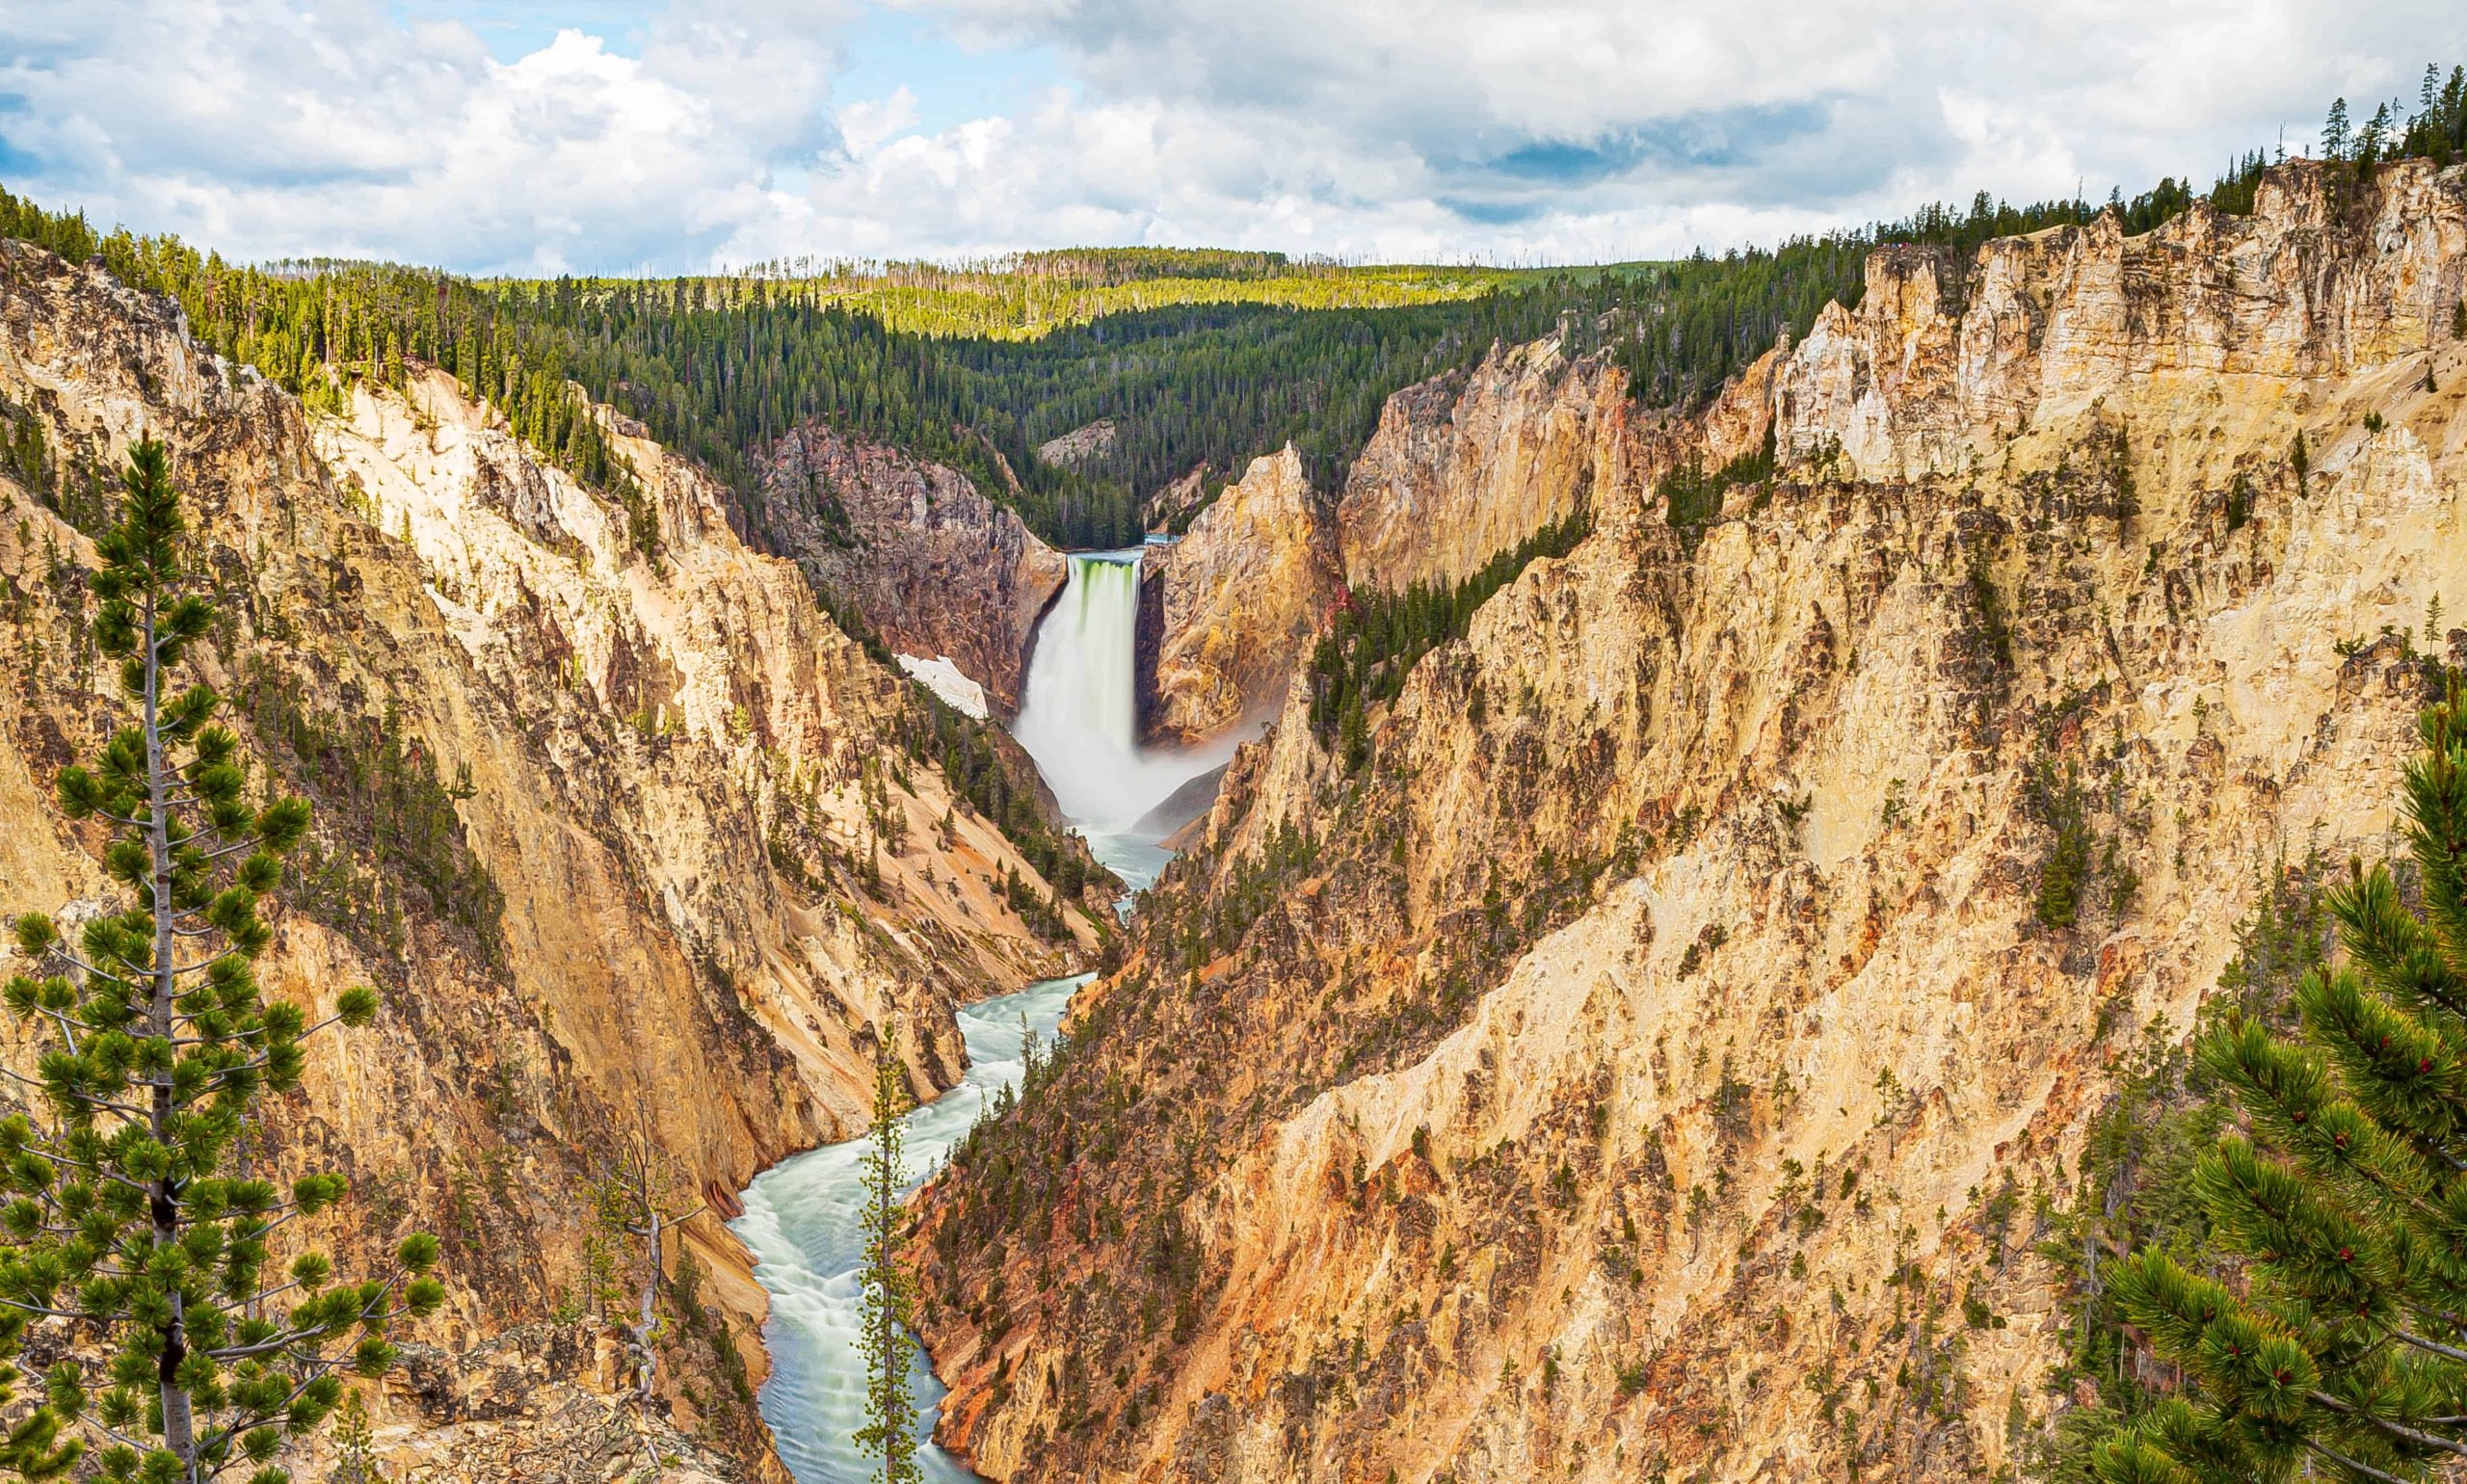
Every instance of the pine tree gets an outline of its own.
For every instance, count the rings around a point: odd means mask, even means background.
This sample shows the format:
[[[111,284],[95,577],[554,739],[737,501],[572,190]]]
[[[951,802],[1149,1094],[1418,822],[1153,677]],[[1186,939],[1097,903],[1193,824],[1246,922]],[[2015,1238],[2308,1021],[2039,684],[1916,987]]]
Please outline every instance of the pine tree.
[[[1369,748],[1366,715],[1360,697],[1350,697],[1340,714],[1339,728],[1339,755],[1341,767],[1348,774],[1358,770],[1368,757]]]
[[[2233,1092],[2249,1133],[2228,1135],[2200,1162],[2194,1182],[2220,1248],[2242,1260],[2238,1283],[2192,1273],[2158,1252],[2139,1253],[2113,1271],[2110,1292],[2159,1358],[2182,1369],[2184,1388],[2098,1451],[2095,1470],[2108,1484],[2208,1484],[2321,1474],[2373,1481],[2420,1478],[2432,1464],[2467,1457],[2467,702],[2453,671],[2446,698],[2419,719],[2425,752],[2406,767],[2403,785],[2419,913],[2388,867],[2354,868],[2330,901],[2346,961],[2307,974],[2295,994],[2303,1042],[2240,1019],[2215,1032],[2198,1050],[2204,1074]]]
[[[332,1474],[332,1484],[383,1484],[385,1474],[376,1458],[373,1428],[361,1394],[355,1390],[345,1395],[335,1426],[335,1460]]]
[[[71,764],[58,776],[58,797],[68,817],[114,827],[105,863],[131,902],[88,922],[72,948],[49,917],[31,913],[15,922],[18,949],[47,976],[11,978],[5,997],[40,1046],[38,1077],[23,1077],[36,1108],[0,1122],[7,1201],[0,1208],[0,1361],[10,1382],[33,1319],[67,1318],[76,1344],[43,1371],[41,1397],[0,1444],[0,1465],[31,1479],[63,1474],[92,1451],[96,1478],[195,1484],[252,1465],[251,1484],[279,1484],[289,1476],[270,1462],[288,1438],[317,1428],[340,1401],[344,1369],[373,1377],[391,1366],[390,1321],[438,1305],[435,1238],[418,1234],[403,1242],[393,1277],[337,1283],[325,1257],[305,1251],[272,1276],[268,1239],[279,1227],[334,1205],[347,1188],[337,1175],[305,1175],[285,1193],[248,1168],[268,1097],[300,1087],[305,1036],[334,1022],[364,1026],[377,1009],[371,991],[352,989],[317,1026],[293,1003],[264,1001],[251,966],[274,936],[258,910],[309,821],[305,803],[288,798],[252,807],[236,736],[213,722],[219,697],[202,683],[172,694],[169,679],[215,614],[185,578],[185,521],[161,445],[145,440],[132,450],[119,523],[99,541],[97,647],[122,660],[121,686],[138,716],[112,736],[93,768]],[[108,1356],[101,1377],[90,1377],[78,1352]]]
[[[2349,129],[2348,111],[2347,101],[2343,96],[2335,99],[2326,119],[2321,137],[2323,159],[2337,161],[2345,158],[2348,141]]]
[[[923,1475],[915,1459],[919,1412],[910,1387],[914,1281],[900,1260],[899,1246],[905,1199],[901,1119],[910,1102],[896,1054],[888,1047],[877,1061],[870,1145],[864,1159],[866,1253],[862,1275],[863,1315],[861,1333],[867,1376],[866,1424],[852,1435],[858,1448],[882,1459],[875,1484],[920,1484]]]
[[[2368,169],[2379,158],[2381,149],[2391,126],[2391,110],[2385,102],[2378,107],[2358,134],[2356,154],[2359,165]]]

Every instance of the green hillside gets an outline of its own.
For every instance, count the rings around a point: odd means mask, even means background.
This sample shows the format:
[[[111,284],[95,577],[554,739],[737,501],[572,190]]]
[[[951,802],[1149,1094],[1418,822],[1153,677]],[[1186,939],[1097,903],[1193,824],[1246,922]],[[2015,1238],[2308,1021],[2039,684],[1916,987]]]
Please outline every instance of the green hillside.
[[[1603,355],[1626,372],[1632,396],[1657,406],[1695,404],[1833,301],[1857,305],[1868,252],[1884,242],[1929,245],[1958,262],[1990,237],[2089,220],[2089,202],[1930,204],[1898,222],[1713,256],[1549,269],[1350,264],[1274,252],[1150,248],[1070,249],[958,263],[768,262],[734,274],[664,278],[474,279],[428,268],[331,260],[236,266],[172,238],[98,232],[79,214],[49,211],[0,190],[0,231],[78,258],[98,257],[126,282],[178,299],[201,339],[308,398],[331,404],[354,379],[398,380],[407,358],[441,366],[501,409],[520,435],[583,479],[630,499],[630,477],[584,415],[571,384],[636,416],[734,489],[752,525],[763,525],[762,459],[781,435],[813,419],[957,467],[1048,541],[1066,546],[1120,545],[1138,537],[1142,498],[1203,464],[1220,481],[1290,440],[1321,489],[1338,486],[1398,388],[1475,362],[1493,347],[1560,333],[1571,353]],[[2390,151],[2449,157],[2467,126],[2456,83],[2386,143]],[[2190,182],[2167,178],[2135,199],[2110,199],[2129,231],[2147,230],[2195,199]],[[1117,427],[1111,446],[1071,468],[1042,461],[1037,445],[1101,417]],[[2241,156],[2207,195],[2221,211],[2249,211],[2263,156]]]
[[[1491,294],[1519,277],[1511,270],[1420,265],[1354,265],[1272,252],[1175,249],[1063,249],[957,264],[922,262],[862,263],[777,262],[759,265],[739,276],[795,283],[881,321],[891,331],[943,337],[1022,340],[1111,316],[1184,305],[1244,304],[1311,309],[1384,308],[1465,301]]]

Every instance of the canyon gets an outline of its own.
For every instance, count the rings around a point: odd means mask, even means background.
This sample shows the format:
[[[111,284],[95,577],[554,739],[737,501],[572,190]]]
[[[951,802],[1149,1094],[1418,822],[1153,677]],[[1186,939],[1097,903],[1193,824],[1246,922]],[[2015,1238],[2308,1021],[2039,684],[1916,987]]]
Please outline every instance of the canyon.
[[[2113,214],[1954,254],[1879,249],[1857,309],[1831,307],[1693,414],[1637,408],[1609,374],[1535,347],[1398,397],[1340,496],[1274,493],[1286,552],[1242,551],[1243,573],[1327,572],[1331,536],[1353,586],[1452,574],[1581,498],[1593,531],[1564,558],[1539,559],[1402,678],[1350,768],[1291,686],[1270,734],[1237,754],[1198,844],[1162,878],[1113,972],[1080,994],[1066,1067],[992,1146],[942,1177],[923,1203],[928,1342],[950,1391],[939,1437],[990,1478],[1014,1479],[2006,1477],[2065,1398],[2044,1386],[2069,1321],[2038,1237],[2079,1173],[2084,1128],[2139,1046],[2187,1033],[2258,891],[2306,851],[2383,857],[2431,651],[2467,660],[2467,632],[2434,621],[2467,603],[2467,352],[2453,325],[2467,280],[2467,175],[2406,161],[2357,186],[2298,161],[2267,172],[2249,218],[2193,209],[2137,238]],[[1282,610],[1247,627],[1198,603],[1159,638],[1159,693],[1173,656],[1240,656],[1287,645]],[[2074,917],[2051,923],[2038,902],[2059,808],[2100,848]],[[1196,713],[1226,715],[1239,668],[1220,661]],[[1681,510],[1682,469],[1711,502]]]
[[[20,444],[37,429],[42,464],[0,480],[0,613],[11,702],[0,733],[0,903],[12,912],[96,901],[106,885],[88,839],[50,805],[51,774],[100,734],[112,687],[92,642],[93,543],[129,445],[144,435],[167,444],[223,615],[199,661],[274,785],[305,793],[319,816],[262,973],[272,992],[315,1005],[362,981],[385,997],[376,1027],[316,1041],[305,1097],[275,1114],[284,1164],[346,1174],[372,1214],[337,1241],[347,1264],[423,1228],[444,1239],[449,1301],[375,1407],[380,1460],[426,1478],[599,1477],[639,1446],[700,1477],[784,1479],[752,1401],[764,1373],[761,1291],[721,1222],[755,1173],[788,1153],[862,1128],[876,1047],[890,1040],[923,1097],[962,1074],[953,1009],[1093,958],[1103,895],[1063,906],[1063,932],[1039,933],[1005,899],[1006,877],[1053,893],[1015,844],[953,792],[931,753],[932,718],[905,682],[822,616],[797,569],[744,545],[713,483],[601,410],[636,478],[631,508],[542,461],[443,376],[414,368],[402,391],[360,385],[341,410],[312,411],[255,374],[200,351],[172,305],[24,244],[0,244],[0,413]],[[648,1442],[628,1432],[608,1328],[586,1319],[598,1248],[589,1186],[640,1110],[680,1185],[704,1203],[671,1268],[687,1320],[671,1328],[664,1412]]]
[[[1335,479],[1292,444],[1146,492],[1156,539],[1126,551],[1060,551],[1030,530],[1011,465],[984,480],[816,417],[774,431],[734,489],[608,404],[587,404],[624,474],[586,484],[433,365],[304,399],[199,345],[175,305],[23,243],[0,242],[0,433],[41,455],[0,471],[0,911],[92,907],[109,893],[93,836],[51,807],[50,777],[108,725],[91,583],[113,474],[141,436],[167,443],[224,617],[200,653],[266,782],[318,807],[264,977],[311,1008],[364,981],[385,996],[375,1027],[318,1040],[305,1096],[277,1105],[278,1162],[351,1176],[346,1266],[422,1228],[445,1239],[449,1303],[374,1396],[380,1458],[420,1479],[668,1477],[811,1484],[848,1464],[809,1416],[845,1379],[801,1349],[759,1407],[771,1291],[828,1330],[851,1242],[843,1195],[879,1052],[901,1060],[921,1149],[959,1151],[913,1203],[920,1333],[942,1384],[936,1468],[1011,1482],[2018,1477],[2075,1394],[2051,1386],[2075,1311],[2042,1241],[2082,1189],[2088,1128],[2145,1049],[2181,1044],[2240,946],[2240,921],[2295,861],[2387,856],[2417,709],[2466,645],[2467,473],[2467,170],[2401,160],[2365,178],[2300,159],[2266,171],[2244,216],[2204,202],[2139,236],[2113,211],[1966,251],[1877,247],[1854,306],[1833,304],[1694,405],[1652,406],[1584,326],[1475,354],[1394,394]],[[673,1258],[658,1406],[625,1406],[591,1188],[637,1120],[703,1210]],[[1445,594],[1550,533],[1567,531],[1419,657],[1383,660],[1355,738],[1327,712],[1313,654],[1406,594]],[[1030,1011],[1068,1039],[1015,1110],[967,1131],[1024,1063]],[[1102,456],[1123,432],[1108,417],[1043,444],[1057,464]],[[2083,861],[2078,902],[2049,906],[2048,864],[2067,831]]]

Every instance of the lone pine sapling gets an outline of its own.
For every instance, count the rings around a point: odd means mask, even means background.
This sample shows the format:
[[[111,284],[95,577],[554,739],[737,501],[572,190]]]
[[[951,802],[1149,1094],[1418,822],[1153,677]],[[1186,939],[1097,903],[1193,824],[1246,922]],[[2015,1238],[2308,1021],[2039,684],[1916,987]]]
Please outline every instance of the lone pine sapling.
[[[901,1119],[911,1102],[896,1055],[888,1045],[877,1061],[872,1119],[864,1162],[866,1249],[862,1275],[863,1309],[861,1342],[866,1369],[866,1422],[852,1435],[857,1447],[881,1461],[874,1484],[918,1484],[923,1475],[916,1460],[919,1411],[911,1388],[910,1373],[915,1342],[911,1334],[915,1286],[899,1255],[906,1189]]]
[[[300,1088],[306,1037],[332,1024],[366,1025],[377,1009],[372,991],[354,988],[315,1025],[297,1004],[264,999],[252,966],[274,937],[258,906],[280,883],[280,857],[304,837],[310,810],[296,797],[252,806],[237,737],[213,722],[219,697],[203,683],[173,692],[168,682],[215,616],[185,571],[186,522],[162,445],[146,439],[131,450],[119,522],[98,540],[96,644],[120,661],[120,688],[133,719],[113,733],[93,764],[65,767],[56,791],[66,815],[111,828],[104,862],[125,899],[84,924],[73,944],[40,913],[16,919],[16,945],[39,974],[10,979],[5,997],[40,1047],[35,1075],[10,1071],[33,1106],[0,1123],[0,1388],[13,1389],[31,1328],[57,1321],[65,1344],[46,1344],[39,1397],[0,1440],[0,1470],[45,1479],[80,1467],[110,1484],[199,1484],[247,1467],[250,1484],[283,1484],[289,1473],[273,1463],[288,1439],[319,1427],[342,1400],[344,1372],[373,1377],[391,1366],[390,1323],[440,1304],[436,1239],[421,1233],[402,1242],[394,1274],[339,1282],[325,1256],[305,1250],[275,1270],[270,1238],[296,1219],[332,1206],[347,1191],[339,1175],[306,1174],[285,1190],[248,1170],[240,1151],[260,1135],[268,1099]]]

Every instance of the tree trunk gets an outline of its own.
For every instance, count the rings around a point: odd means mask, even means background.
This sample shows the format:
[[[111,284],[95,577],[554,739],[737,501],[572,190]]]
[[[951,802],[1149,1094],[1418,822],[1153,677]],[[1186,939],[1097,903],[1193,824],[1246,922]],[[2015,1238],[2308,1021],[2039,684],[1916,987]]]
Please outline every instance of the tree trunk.
[[[145,746],[146,753],[154,944],[149,1019],[150,1033],[168,1042],[173,1038],[174,922],[172,889],[172,862],[168,834],[169,768],[159,722],[160,668],[156,644],[156,596],[147,592],[143,636]],[[165,1446],[177,1457],[189,1481],[199,1479],[190,1391],[177,1378],[187,1353],[183,1299],[175,1287],[169,1295],[169,1316],[162,1324],[163,1347],[157,1373]],[[158,1250],[176,1244],[180,1232],[178,1182],[168,1173],[154,1184],[149,1203],[153,1243]],[[149,1119],[151,1137],[168,1148],[172,1141],[173,1100],[169,1073],[154,1077]]]
[[[661,1274],[662,1221],[656,1201],[648,1203],[648,1269],[641,1292],[640,1318],[635,1333],[639,1394],[647,1406],[651,1401],[656,1362],[651,1343],[655,1322],[654,1304]],[[649,1179],[649,1163],[647,1159],[645,1180]]]

